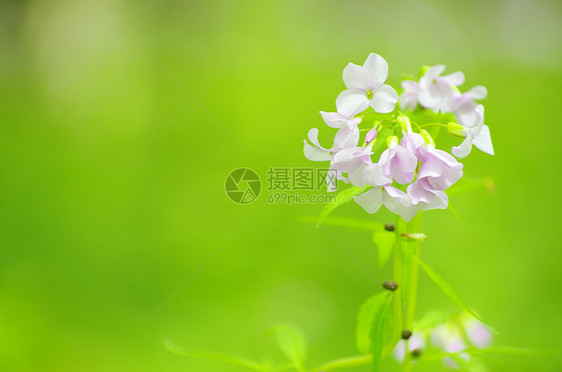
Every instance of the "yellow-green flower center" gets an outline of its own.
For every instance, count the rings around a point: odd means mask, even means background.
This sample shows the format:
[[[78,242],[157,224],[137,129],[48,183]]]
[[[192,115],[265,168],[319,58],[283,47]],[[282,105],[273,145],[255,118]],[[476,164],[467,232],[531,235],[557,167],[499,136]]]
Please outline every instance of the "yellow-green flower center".
[[[369,90],[365,93],[367,93],[367,97],[370,101],[373,97],[373,93],[374,94],[372,90]]]

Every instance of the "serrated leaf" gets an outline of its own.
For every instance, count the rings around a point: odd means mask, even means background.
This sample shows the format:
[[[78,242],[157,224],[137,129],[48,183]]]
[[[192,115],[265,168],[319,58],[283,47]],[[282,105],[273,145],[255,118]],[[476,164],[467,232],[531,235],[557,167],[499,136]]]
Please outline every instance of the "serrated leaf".
[[[325,225],[330,225],[334,226],[345,227],[355,231],[367,231],[384,230],[384,224],[376,221],[372,221],[363,219],[344,217],[327,216],[323,219],[322,224]],[[319,220],[318,217],[312,216],[302,216],[298,218],[303,222],[318,224]]]
[[[212,352],[206,351],[189,349],[176,345],[167,339],[163,341],[165,347],[170,351],[176,354],[192,358],[216,361],[224,363],[242,366],[255,371],[267,371],[266,367],[258,362],[246,358],[233,355]]]
[[[306,358],[306,341],[303,332],[296,327],[289,325],[279,325],[267,331],[267,334],[274,336],[280,349],[297,371],[304,371],[303,365]]]
[[[383,267],[388,261],[392,253],[394,245],[396,241],[396,233],[383,230],[374,232],[372,237],[373,241],[377,247],[378,257],[378,262],[380,267]]]
[[[383,299],[376,308],[374,312],[369,337],[370,335],[370,350],[372,357],[372,372],[378,372],[385,344],[385,331],[388,324],[390,323],[388,318],[390,313],[390,304],[391,298],[388,293],[384,293]]]
[[[495,333],[497,333],[494,329],[489,326],[475,313],[469,308],[449,284],[438,274],[430,267],[425,263],[418,258],[416,258],[417,261],[422,268],[427,274],[432,281],[440,287],[445,294],[459,306],[465,310],[469,313],[475,318],[483,323]]]
[[[347,202],[352,200],[353,196],[357,196],[370,188],[370,186],[367,186],[363,188],[357,187],[351,187],[344,190],[338,193],[337,196],[336,201],[328,204],[323,208],[318,217],[318,224],[322,223],[327,216],[334,210],[338,207]]]

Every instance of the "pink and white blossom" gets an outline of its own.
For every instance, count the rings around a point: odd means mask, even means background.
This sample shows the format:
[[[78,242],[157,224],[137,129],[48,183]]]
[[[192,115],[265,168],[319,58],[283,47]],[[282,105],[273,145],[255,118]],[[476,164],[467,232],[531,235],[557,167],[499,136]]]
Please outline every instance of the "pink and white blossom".
[[[418,179],[427,179],[427,182],[430,187],[435,190],[445,190],[458,181],[463,176],[463,164],[458,162],[455,158],[445,151],[429,147],[426,152],[421,166],[418,173]]]
[[[448,75],[442,76],[441,75],[445,69],[445,65],[437,65],[428,68],[425,74],[419,79],[419,87],[418,98],[421,105],[436,112],[450,112],[450,108],[456,93],[458,90],[456,87],[463,84],[465,79],[463,73],[458,71]]]
[[[488,126],[484,124],[484,108],[482,105],[478,105],[475,109],[477,120],[472,126],[462,126],[456,134],[466,138],[459,146],[452,147],[452,152],[456,157],[461,158],[468,156],[471,151],[473,145],[487,154],[494,155],[494,151],[489,128]]]
[[[348,89],[343,91],[336,99],[336,105],[339,112],[345,115],[356,115],[364,111],[370,106],[377,112],[382,113],[388,113],[394,110],[395,105],[398,100],[398,95],[394,88],[384,83],[388,76],[388,64],[379,54],[371,53],[363,65],[361,66],[350,63],[346,66],[343,72],[343,81]]]
[[[386,176],[390,177],[400,184],[407,184],[413,181],[418,163],[416,155],[405,148],[402,145],[398,144],[396,138],[393,138],[390,143],[390,147],[382,153],[379,162]]]
[[[372,214],[378,211],[383,204],[392,212],[401,216],[404,220],[408,221],[417,214],[418,208],[413,204],[409,195],[400,190],[395,187],[391,186],[392,179],[388,177],[380,164],[375,163],[367,165],[363,168],[363,175],[362,182],[374,187],[363,193],[354,197],[355,202],[361,206],[366,211]]]
[[[308,133],[308,138],[311,144],[304,140],[304,154],[307,159],[314,161],[326,161],[331,160],[332,155],[346,148],[357,146],[359,139],[359,130],[357,126],[352,123],[347,123],[339,129],[334,138],[334,143],[332,147],[328,149],[323,147],[319,142],[318,138],[319,130],[315,128],[310,129]]]
[[[459,123],[464,126],[473,126],[479,121],[479,115],[476,109],[478,105],[475,101],[476,100],[484,99],[487,95],[487,91],[485,87],[481,86],[475,86],[466,92],[455,96],[451,105],[451,111]]]
[[[400,96],[399,101],[399,106],[401,110],[409,109],[413,110],[417,107],[419,100],[418,93],[419,95],[419,83],[415,81],[411,80],[405,80],[401,82],[402,89],[403,87],[403,92]]]

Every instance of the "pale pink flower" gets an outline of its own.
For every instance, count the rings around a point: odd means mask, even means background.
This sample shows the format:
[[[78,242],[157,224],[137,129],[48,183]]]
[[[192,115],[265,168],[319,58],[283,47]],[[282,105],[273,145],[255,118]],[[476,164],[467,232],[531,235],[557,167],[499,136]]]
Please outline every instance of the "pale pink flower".
[[[355,202],[361,206],[366,211],[372,214],[378,211],[383,204],[392,212],[401,216],[404,220],[408,221],[417,214],[418,208],[413,204],[409,195],[391,185],[392,179],[387,176],[380,164],[375,163],[367,165],[363,168],[362,182],[374,187],[363,193],[354,197]]]
[[[390,177],[400,184],[407,184],[413,181],[418,163],[416,155],[397,143],[396,138],[393,138],[390,143],[390,147],[384,151],[381,155],[379,162],[386,176]]]
[[[459,146],[452,147],[452,152],[456,157],[461,158],[468,156],[471,151],[473,145],[487,154],[494,155],[494,151],[489,128],[488,126],[484,124],[484,108],[481,104],[474,109],[477,116],[477,121],[471,126],[463,126],[456,134],[466,138]]]
[[[468,91],[462,94],[458,94],[455,96],[451,105],[451,111],[455,116],[459,124],[466,126],[473,126],[479,121],[479,115],[476,109],[478,105],[475,101],[476,100],[484,99],[487,95],[487,91],[485,87],[481,86],[475,86]]]
[[[398,100],[398,94],[391,86],[384,84],[388,76],[388,64],[379,54],[371,53],[362,67],[351,63],[346,66],[343,72],[343,81],[348,89],[339,94],[336,100],[337,111],[345,115],[355,115],[365,111],[370,105],[376,112],[383,113],[388,113],[394,110],[395,105]]]
[[[418,98],[420,103],[423,107],[428,108],[436,112],[450,112],[450,108],[457,91],[456,87],[463,84],[465,79],[463,73],[459,71],[453,73],[442,77],[441,75],[445,69],[445,65],[437,65],[429,68],[419,81],[419,87]]]
[[[419,83],[415,81],[411,80],[402,81],[401,85],[403,89],[403,93],[400,95],[399,102],[399,106],[401,110],[409,109],[413,110],[417,107],[419,99],[418,97],[419,89]]]

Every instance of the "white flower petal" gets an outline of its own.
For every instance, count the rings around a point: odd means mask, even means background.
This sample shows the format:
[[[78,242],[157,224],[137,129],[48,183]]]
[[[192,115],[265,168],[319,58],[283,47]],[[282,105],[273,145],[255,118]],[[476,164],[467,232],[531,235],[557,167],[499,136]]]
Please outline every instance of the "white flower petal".
[[[380,82],[381,84],[385,82],[388,76],[388,70],[389,72],[388,64],[384,58],[377,54],[371,53],[366,60],[363,67],[369,71],[371,75],[374,80]]]
[[[362,188],[366,186],[366,182],[364,176],[364,170],[367,165],[368,164],[363,163],[356,169],[348,174],[349,178],[349,182],[350,181],[352,185]]]
[[[451,151],[456,157],[460,159],[464,158],[470,154],[472,146],[472,139],[469,135],[459,146],[452,147]]]
[[[318,139],[319,131],[317,128],[311,128],[308,133],[308,138],[312,144],[321,149],[327,151],[331,151],[321,146]]]
[[[382,187],[376,187],[369,190],[359,195],[354,197],[355,202],[361,206],[364,210],[371,214],[377,212],[380,208],[382,204],[382,196],[383,192]]]
[[[325,150],[312,146],[305,141],[307,140],[304,140],[304,156],[308,159],[312,161],[327,161],[331,159],[331,154]]]
[[[442,77],[442,79],[451,85],[458,86],[463,84],[465,80],[465,77],[463,73],[459,71],[450,74]]]
[[[339,94],[336,100],[336,106],[338,111],[344,115],[353,116],[363,112],[369,107],[369,101],[365,91],[358,89],[347,89]]]
[[[445,69],[445,65],[434,65],[436,66],[429,67],[424,75],[424,76],[421,77],[419,81],[421,90],[422,89],[427,89],[429,85],[433,83],[433,80],[439,76]]]
[[[353,124],[348,124],[341,127],[336,134],[334,138],[334,143],[333,150],[334,152],[338,150],[350,147],[357,147],[360,135],[358,126]]]
[[[392,179],[384,175],[383,168],[379,164],[375,163],[366,166],[363,172],[366,183],[372,186],[379,186],[386,185],[392,183]]]
[[[369,101],[374,110],[379,113],[388,113],[393,111],[396,104],[399,98],[397,93],[394,88],[386,84],[384,84],[373,93],[373,98]]]
[[[489,128],[487,125],[483,125],[479,134],[473,140],[473,144],[479,149],[487,154],[494,155],[494,151],[493,147]]]
[[[483,86],[475,86],[465,93],[465,94],[470,96],[474,99],[478,99],[478,100],[486,98],[487,94],[487,89]]]
[[[392,212],[401,216],[407,222],[416,215],[418,210],[417,206],[413,205],[410,197],[402,191],[392,186],[385,186],[384,188],[383,199],[385,206]]]
[[[364,67],[350,63],[344,68],[342,76],[344,83],[348,89],[358,89],[365,90],[373,89],[373,78],[370,72]]]

